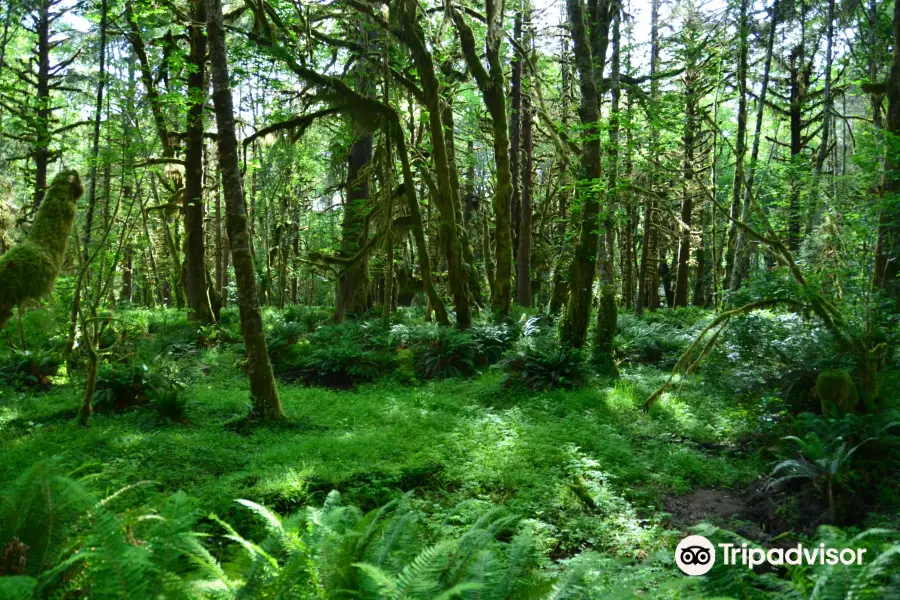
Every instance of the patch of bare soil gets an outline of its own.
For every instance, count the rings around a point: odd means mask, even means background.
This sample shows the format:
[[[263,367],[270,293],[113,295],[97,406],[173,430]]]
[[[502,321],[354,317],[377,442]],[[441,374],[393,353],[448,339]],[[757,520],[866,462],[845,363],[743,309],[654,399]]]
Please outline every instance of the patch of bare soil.
[[[690,494],[682,496],[670,496],[664,499],[665,510],[672,515],[672,524],[679,528],[686,528],[704,521],[715,523],[719,523],[741,514],[745,506],[743,499],[737,494],[732,491],[725,491],[701,488],[694,491]]]
[[[796,492],[764,493],[764,479],[760,479],[743,491],[727,490],[698,489],[687,495],[681,496],[668,496],[663,502],[665,510],[672,515],[671,523],[673,528],[685,530],[704,521],[731,529],[743,537],[761,542],[788,531],[805,528],[803,523],[786,522],[783,515],[785,505],[798,502],[812,508],[816,503],[809,499],[800,499]]]

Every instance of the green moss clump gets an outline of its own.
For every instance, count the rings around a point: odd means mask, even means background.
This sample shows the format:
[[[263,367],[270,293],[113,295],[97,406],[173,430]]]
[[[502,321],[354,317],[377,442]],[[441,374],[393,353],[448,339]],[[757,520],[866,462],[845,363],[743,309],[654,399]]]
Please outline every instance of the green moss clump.
[[[39,298],[50,293],[65,257],[68,240],[74,225],[77,201],[84,191],[78,172],[65,169],[54,178],[45,196],[28,236],[24,241],[0,256],[0,330],[4,327],[14,307],[29,299]]]
[[[859,398],[856,386],[848,373],[838,370],[823,371],[818,377],[815,386],[816,395],[820,400],[823,414],[828,417],[842,415],[855,412]],[[836,415],[832,414],[837,411]]]

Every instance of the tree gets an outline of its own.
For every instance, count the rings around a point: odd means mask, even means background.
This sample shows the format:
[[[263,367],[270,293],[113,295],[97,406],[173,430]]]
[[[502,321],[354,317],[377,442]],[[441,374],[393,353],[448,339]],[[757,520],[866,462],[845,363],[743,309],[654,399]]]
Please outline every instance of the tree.
[[[893,58],[887,82],[868,88],[872,91],[883,93],[889,101],[884,124],[887,148],[881,193],[884,198],[880,212],[874,275],[874,284],[885,292],[900,307],[900,203],[897,198],[900,193],[900,152],[898,152],[898,139],[900,139],[900,2],[896,2],[894,7],[893,24]]]
[[[247,350],[247,365],[252,404],[250,418],[269,420],[281,419],[283,415],[266,344],[250,247],[248,220],[238,159],[238,147],[234,122],[234,114],[225,43],[225,34],[221,0],[207,0],[207,29],[213,97],[218,133],[218,159],[223,182],[223,189],[226,208],[226,224],[238,291],[238,302],[242,333]]]
[[[598,224],[601,203],[600,180],[602,173],[600,137],[595,130],[600,120],[600,99],[596,80],[602,78],[609,38],[609,29],[617,7],[613,0],[602,0],[588,10],[589,22],[584,19],[584,9],[581,0],[567,0],[567,8],[581,93],[581,122],[588,134],[582,145],[579,179],[576,183],[576,192],[580,197],[582,209],[580,230],[571,269],[569,302],[562,328],[562,337],[565,342],[577,348],[584,344],[588,328],[599,243]]]

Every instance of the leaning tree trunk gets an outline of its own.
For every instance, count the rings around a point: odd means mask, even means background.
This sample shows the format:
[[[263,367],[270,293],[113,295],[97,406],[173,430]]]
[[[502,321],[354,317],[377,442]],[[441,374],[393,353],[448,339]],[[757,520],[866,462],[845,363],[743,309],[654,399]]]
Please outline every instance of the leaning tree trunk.
[[[218,130],[218,159],[222,177],[226,210],[226,224],[236,278],[241,329],[247,351],[247,369],[250,382],[252,406],[250,417],[269,420],[283,417],[277,388],[267,350],[250,247],[247,210],[244,198],[238,159],[238,147],[235,129],[232,94],[230,85],[226,54],[221,0],[206,0],[208,4],[207,25],[213,97]]]

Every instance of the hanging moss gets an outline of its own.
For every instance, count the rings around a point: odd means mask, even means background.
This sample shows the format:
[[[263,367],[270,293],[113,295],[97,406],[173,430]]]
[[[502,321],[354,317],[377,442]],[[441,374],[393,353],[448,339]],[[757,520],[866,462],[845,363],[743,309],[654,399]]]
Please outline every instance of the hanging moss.
[[[76,171],[66,170],[59,173],[52,182],[40,207],[27,239],[0,256],[0,330],[4,327],[14,308],[26,300],[39,298],[50,293],[65,257],[68,241],[73,228],[76,210],[76,202],[83,192],[82,183]]]
[[[859,397],[856,387],[850,375],[843,371],[837,370],[829,370],[821,373],[817,378],[815,390],[821,404],[823,414],[828,417],[842,415],[855,412]]]

